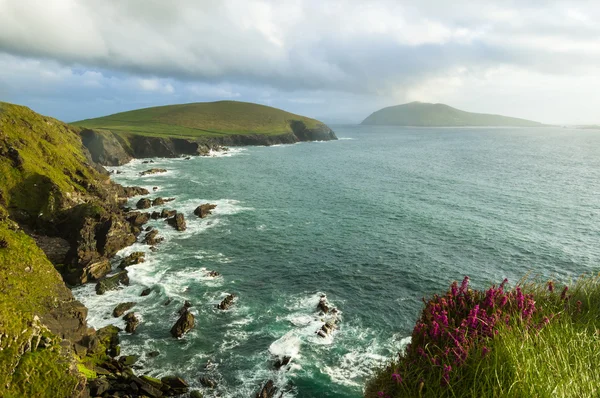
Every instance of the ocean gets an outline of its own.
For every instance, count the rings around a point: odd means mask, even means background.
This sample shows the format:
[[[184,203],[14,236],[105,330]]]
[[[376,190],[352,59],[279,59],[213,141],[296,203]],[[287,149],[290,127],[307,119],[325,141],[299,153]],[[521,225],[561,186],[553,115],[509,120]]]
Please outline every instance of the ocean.
[[[109,324],[124,327],[124,322],[110,315],[116,304],[133,300],[142,322],[134,335],[122,333],[122,355],[139,354],[138,372],[156,376],[179,374],[207,397],[252,397],[269,378],[289,397],[361,397],[363,385],[373,370],[391,358],[407,343],[425,296],[445,291],[452,281],[468,275],[474,287],[483,288],[507,278],[513,285],[526,276],[567,281],[583,273],[600,272],[600,132],[559,128],[418,128],[355,126],[332,126],[340,140],[265,147],[231,148],[229,152],[189,159],[154,159],[151,165],[138,160],[114,169],[123,172],[112,176],[117,183],[147,187],[153,197],[175,197],[174,201],[150,210],[175,209],[185,214],[188,230],[179,233],[162,220],[150,221],[165,239],[154,253],[140,242],[120,252],[114,262],[134,251],[146,251],[146,263],[129,267],[130,286],[98,296],[91,284],[74,289],[74,293],[89,309],[88,323],[97,328]],[[316,334],[325,321],[315,309],[322,293],[340,312],[339,328],[325,339]],[[192,303],[197,326],[180,340],[172,338],[169,332],[185,299]],[[192,213],[202,202],[218,205],[211,216],[201,220]],[[230,292],[238,296],[231,310],[221,311],[214,307]],[[141,177],[138,173],[152,167],[166,168],[169,172]],[[277,357],[291,356],[291,363],[278,370],[273,366]],[[205,388],[199,381],[204,376],[216,381],[216,389]],[[152,287],[151,295],[140,297],[142,289]],[[207,271],[217,271],[221,276],[211,278]],[[158,357],[146,355],[158,350]]]

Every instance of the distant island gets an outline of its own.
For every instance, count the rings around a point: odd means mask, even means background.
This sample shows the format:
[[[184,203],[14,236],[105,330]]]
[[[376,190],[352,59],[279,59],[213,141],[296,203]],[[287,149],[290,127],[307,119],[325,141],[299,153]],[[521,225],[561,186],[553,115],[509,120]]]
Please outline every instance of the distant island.
[[[503,126],[526,127],[540,127],[545,125],[541,123],[524,119],[503,116],[499,115],[475,113],[468,112],[457,109],[444,104],[437,104],[417,102],[412,102],[406,104],[388,107],[384,108],[373,113],[366,118],[361,124],[366,125],[411,126],[434,127],[471,126]]]
[[[70,123],[80,130],[83,142],[90,152],[94,161],[103,165],[118,165],[126,163],[132,158],[159,157],[171,157],[185,155],[203,154],[222,146],[289,144],[301,141],[324,141],[337,139],[333,131],[326,125],[320,121],[267,106],[253,103],[234,101],[219,101],[162,106],[134,110]]]

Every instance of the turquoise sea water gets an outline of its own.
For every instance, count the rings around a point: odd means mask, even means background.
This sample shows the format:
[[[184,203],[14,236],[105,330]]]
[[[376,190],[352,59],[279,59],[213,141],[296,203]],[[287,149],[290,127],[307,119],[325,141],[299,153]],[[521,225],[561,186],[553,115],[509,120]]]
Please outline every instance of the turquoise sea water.
[[[270,378],[290,397],[361,397],[363,383],[373,369],[402,348],[420,311],[422,296],[445,290],[451,282],[469,275],[477,288],[508,278],[513,284],[529,273],[563,279],[600,270],[600,132],[564,129],[452,128],[427,129],[354,126],[334,126],[340,141],[305,143],[284,146],[236,148],[224,156],[184,159],[157,159],[150,166],[138,160],[117,169],[124,173],[113,177],[119,184],[160,188],[149,196],[176,197],[165,207],[184,212],[189,230],[179,233],[160,220],[151,222],[166,239],[155,254],[139,243],[121,252],[121,256],[137,250],[147,251],[147,262],[129,268],[131,286],[97,297],[91,284],[74,292],[90,309],[89,321],[94,327],[123,323],[109,315],[117,303],[137,300],[135,311],[143,320],[135,335],[122,335],[123,354],[140,354],[140,372],[157,376],[178,373],[207,396],[250,397]],[[323,324],[315,309],[321,292],[342,312],[340,329],[325,340],[314,333]],[[173,339],[168,333],[184,300],[191,300],[197,326],[181,340]],[[218,204],[213,215],[201,221],[192,214],[197,205],[208,202]],[[232,310],[221,312],[214,307],[229,292],[239,296]],[[293,358],[288,369],[274,370],[274,359],[284,354]],[[169,173],[139,177],[139,172],[151,167],[167,168]],[[198,380],[205,375],[219,382],[216,390],[205,389]],[[156,289],[150,296],[138,297],[146,286]],[[208,278],[206,270],[219,271],[221,277]],[[156,349],[161,353],[154,359],[143,355]],[[174,300],[169,306],[162,305],[169,296]]]

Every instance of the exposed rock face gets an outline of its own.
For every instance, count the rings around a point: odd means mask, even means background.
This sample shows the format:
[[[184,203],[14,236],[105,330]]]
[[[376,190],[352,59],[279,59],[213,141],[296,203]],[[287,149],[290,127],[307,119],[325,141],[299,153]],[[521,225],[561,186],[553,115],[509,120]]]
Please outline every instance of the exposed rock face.
[[[136,227],[140,227],[148,222],[150,218],[150,214],[134,211],[136,212],[131,212],[126,215],[127,220],[132,226]]]
[[[195,209],[194,212],[195,215],[201,218],[204,218],[213,213],[210,211],[214,209],[218,206],[214,204],[205,203],[207,204],[202,204]]]
[[[150,231],[144,236],[143,243],[154,246],[155,245],[163,241],[165,239],[163,238],[158,236],[158,230],[154,229]]]
[[[161,197],[156,197],[152,202],[152,206],[159,206],[164,204],[165,202],[165,200]]]
[[[160,218],[167,218],[175,216],[177,213],[177,211],[175,210],[171,210],[163,209],[160,214]]]
[[[178,231],[185,231],[186,229],[186,224],[184,216],[182,213],[177,213],[174,217],[167,219],[167,222]]]
[[[86,265],[80,268],[76,268],[71,272],[63,274],[63,277],[67,283],[74,286],[77,285],[97,281],[112,271],[110,261],[104,258]]]
[[[126,164],[128,162],[132,159],[131,155],[125,151],[124,146],[119,140],[119,136],[108,132],[102,132],[85,129],[79,133],[83,143],[90,153],[92,158],[95,162],[105,166],[110,165],[114,166]]]
[[[152,205],[152,203],[150,199],[146,198],[142,198],[136,203],[136,207],[139,209],[147,209],[151,207]]]
[[[193,315],[187,309],[175,323],[170,332],[173,337],[177,338],[181,337],[195,326],[195,319]]]
[[[144,195],[150,194],[148,193],[150,192],[146,189],[141,187],[132,186],[134,187],[122,187],[123,191],[123,192],[122,196],[128,198],[135,196]]]
[[[157,168],[153,168],[142,172],[140,172],[140,176],[143,176],[153,174],[164,173],[168,171],[165,169]]]
[[[326,295],[321,295],[319,302],[317,306],[317,310],[325,314],[327,314],[329,311],[329,307]]]
[[[145,253],[143,252],[133,252],[121,261],[119,268],[124,269],[129,266],[142,263],[145,261]]]
[[[126,327],[125,331],[128,333],[134,333],[135,331],[139,325],[140,321],[138,317],[136,316],[134,312],[131,312],[126,314],[123,318],[124,319],[126,323]]]
[[[140,296],[146,296],[150,295],[153,290],[152,288],[146,288],[141,292]]]
[[[284,356],[281,358],[277,358],[274,364],[275,369],[279,370],[280,369],[284,366],[287,366],[290,362],[292,358],[289,356]]]
[[[199,379],[199,380],[202,385],[208,388],[209,388],[213,389],[217,387],[217,383],[214,379],[204,376]]]
[[[273,398],[277,392],[277,388],[275,386],[273,381],[272,380],[268,380],[264,385],[260,391],[256,394],[256,398]]]
[[[97,294],[101,295],[110,290],[114,290],[118,289],[120,285],[129,285],[129,278],[126,269],[112,276],[106,278],[102,280],[97,283],[95,289]]]
[[[295,135],[299,141],[321,141],[338,140],[334,132],[327,126],[323,124],[318,125],[316,128],[311,129],[307,128],[304,122],[300,121],[291,121],[290,125]]]
[[[168,386],[171,393],[175,395],[183,394],[187,393],[189,389],[189,385],[182,378],[175,376],[167,376],[160,379],[164,386]]]
[[[179,310],[178,313],[180,316],[186,313],[191,306],[192,308],[192,304],[190,301],[186,300],[183,305]]]
[[[137,304],[134,302],[124,302],[126,303],[121,303],[117,305],[114,309],[112,313],[113,317],[120,317],[127,311],[134,307]]]
[[[233,294],[229,294],[222,300],[220,304],[217,305],[217,308],[221,310],[226,310],[230,308],[233,304],[234,303],[235,295]]]

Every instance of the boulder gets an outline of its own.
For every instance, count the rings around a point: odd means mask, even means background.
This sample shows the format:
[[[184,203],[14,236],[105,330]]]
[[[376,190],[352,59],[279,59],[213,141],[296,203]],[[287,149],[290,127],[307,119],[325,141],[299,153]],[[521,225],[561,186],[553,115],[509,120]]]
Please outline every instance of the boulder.
[[[124,302],[126,303],[121,303],[117,305],[114,309],[112,313],[113,317],[120,317],[127,311],[134,307],[137,304],[134,302]]]
[[[325,314],[327,314],[330,310],[326,296],[325,294],[321,295],[319,302],[317,306],[317,310]]]
[[[153,189],[153,191],[157,191],[159,188],[156,186],[154,186]]]
[[[121,187],[122,189],[121,195],[124,197],[130,197],[142,195],[146,195],[150,192],[146,189],[141,187],[134,186],[132,187]],[[117,173],[120,174],[122,173]]]
[[[199,380],[202,385],[208,388],[213,389],[217,387],[217,383],[214,379],[204,376],[199,379]]]
[[[131,312],[126,314],[122,319],[126,321],[126,326],[125,331],[128,333],[134,333],[137,328],[139,325],[140,321],[138,317],[136,316],[134,312]]]
[[[324,338],[325,337],[331,334],[337,327],[336,322],[332,320],[328,320],[316,333],[317,335]]]
[[[119,364],[124,367],[130,367],[134,365],[138,360],[138,356],[134,355],[130,355],[126,356],[121,356],[118,360]]]
[[[272,380],[268,380],[263,386],[261,390],[256,394],[256,398],[273,398],[277,392],[277,388],[275,386],[273,381]]]
[[[113,257],[118,251],[136,242],[136,237],[131,231],[131,226],[122,216],[113,214],[108,220],[99,224],[96,230],[96,243],[98,250],[104,257],[109,258]]]
[[[167,222],[178,231],[185,231],[186,229],[186,224],[184,216],[182,213],[177,213],[174,217],[167,219]]]
[[[185,311],[180,317],[171,329],[170,332],[172,336],[177,338],[181,337],[195,326],[195,319],[193,315],[189,311]]]
[[[216,271],[212,270],[211,271],[207,271],[207,274],[206,275],[210,277],[216,277],[220,276],[220,273]]]
[[[163,385],[168,387],[168,395],[179,395],[187,393],[189,389],[189,386],[186,381],[179,377],[175,376],[167,376],[160,379]]]
[[[277,358],[274,364],[275,369],[279,370],[280,368],[289,364],[291,360],[291,357],[289,356],[284,356],[281,358]]]
[[[122,260],[120,263],[119,268],[124,269],[129,266],[142,263],[145,261],[145,253],[143,252],[133,252]]]
[[[136,208],[141,209],[147,209],[151,207],[152,206],[152,202],[147,198],[141,198],[136,204]]]
[[[186,300],[183,305],[178,311],[178,313],[180,316],[186,313],[191,306],[192,308],[192,304],[190,301]],[[166,303],[165,304],[166,306]]]
[[[164,205],[165,202],[163,198],[161,197],[156,197],[152,202],[152,206],[157,206]]]
[[[169,210],[163,209],[160,214],[160,218],[167,218],[175,216],[177,213],[177,211],[175,210]]]
[[[107,348],[107,352],[110,356],[114,356],[118,355],[117,353],[120,341],[118,333],[122,330],[112,325],[109,325],[97,330],[96,335],[100,342]]]
[[[131,225],[135,226],[140,227],[148,222],[150,218],[150,214],[136,211],[130,213],[126,215],[126,219]]]
[[[140,176],[143,176],[152,174],[163,173],[167,172],[168,171],[166,169],[154,168],[148,170],[147,170],[140,173]]]
[[[146,288],[141,292],[140,296],[147,296],[151,293],[153,289],[151,288]]]
[[[151,219],[156,220],[160,218],[161,218],[161,212],[155,211],[153,211],[150,216]]]
[[[154,358],[160,355],[160,352],[158,351],[151,351],[146,354],[146,356],[150,358]]]
[[[210,211],[217,207],[217,205],[213,204],[205,203],[207,204],[202,204],[199,206],[194,210],[194,214],[200,218],[204,218],[213,213]]]
[[[203,394],[199,391],[198,390],[194,390],[190,392],[190,398],[203,398]]]
[[[221,310],[226,310],[230,308],[233,304],[234,303],[235,295],[233,294],[229,294],[222,300],[220,304],[217,305],[217,308]]]
[[[73,268],[68,271],[64,271],[64,280],[71,285],[76,285],[83,284],[99,280],[110,272],[112,268],[109,259],[101,259],[90,263],[82,267]]]
[[[89,380],[88,384],[90,392],[90,395],[95,397],[97,396],[101,396],[111,388],[109,381],[105,378],[97,378],[95,379]]]
[[[97,283],[95,288],[96,294],[100,295],[110,290],[114,290],[118,289],[121,284],[128,286],[129,284],[129,279],[126,270],[118,272],[114,275],[101,280]]]
[[[144,235],[143,243],[154,246],[155,245],[163,241],[164,239],[165,238],[159,237],[158,236],[158,230],[154,229]]]

